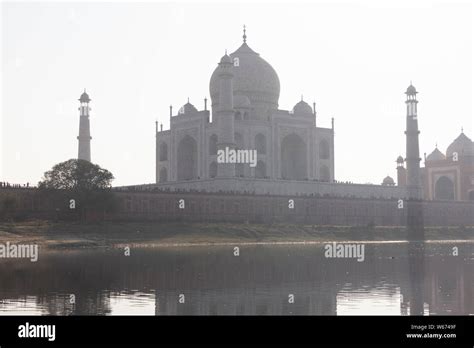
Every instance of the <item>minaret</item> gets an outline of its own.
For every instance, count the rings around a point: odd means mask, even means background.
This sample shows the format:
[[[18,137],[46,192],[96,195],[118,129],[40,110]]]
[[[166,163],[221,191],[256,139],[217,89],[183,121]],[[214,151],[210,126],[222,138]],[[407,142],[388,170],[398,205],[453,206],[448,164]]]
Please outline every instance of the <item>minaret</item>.
[[[407,98],[406,102],[407,108],[406,131],[405,130],[406,138],[406,164],[407,178],[406,183],[408,191],[408,197],[414,199],[422,199],[420,173],[420,163],[421,159],[419,153],[419,141],[418,137],[419,135],[417,115],[417,103],[416,96],[417,92],[414,86],[410,84],[406,92]]]
[[[218,108],[216,114],[216,118],[219,131],[218,132],[218,142],[217,146],[218,150],[235,149],[234,130],[234,119],[233,96],[233,62],[229,55],[228,57],[227,53],[220,59],[218,76],[220,81],[219,100]],[[229,163],[218,163],[217,168],[217,177],[235,177],[235,164]]]
[[[84,93],[80,97],[80,108],[79,106],[80,114],[79,135],[77,138],[79,142],[78,149],[78,159],[87,161],[91,162],[91,152],[90,143],[91,139],[90,132],[89,111],[90,111],[89,103],[91,100],[84,89]]]

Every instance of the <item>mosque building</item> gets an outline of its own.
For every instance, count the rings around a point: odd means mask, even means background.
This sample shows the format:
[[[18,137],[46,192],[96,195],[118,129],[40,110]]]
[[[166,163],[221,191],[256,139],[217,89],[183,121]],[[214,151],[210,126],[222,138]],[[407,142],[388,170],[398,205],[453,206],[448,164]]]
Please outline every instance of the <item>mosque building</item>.
[[[462,132],[447,148],[445,153],[441,152],[437,146],[428,156],[424,155],[424,167],[421,168],[420,177],[422,183],[423,197],[426,200],[444,200],[467,201],[474,201],[474,142]],[[404,167],[404,160],[400,155],[397,160],[397,169],[398,185],[402,187],[406,185],[406,171]]]

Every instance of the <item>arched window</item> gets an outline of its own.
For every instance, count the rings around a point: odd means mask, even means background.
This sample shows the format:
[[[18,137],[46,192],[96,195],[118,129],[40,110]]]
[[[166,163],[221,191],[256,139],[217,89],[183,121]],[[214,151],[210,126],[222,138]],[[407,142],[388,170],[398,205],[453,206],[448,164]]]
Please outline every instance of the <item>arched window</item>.
[[[217,175],[217,164],[216,162],[212,162],[209,166],[209,177],[211,178],[215,178]]]
[[[259,133],[259,134],[256,135],[255,140],[255,147],[257,151],[257,154],[266,154],[266,139],[264,135]]]
[[[320,180],[324,182],[329,182],[330,180],[330,172],[327,166],[323,165],[320,169]]]
[[[255,169],[255,177],[258,178],[265,178],[266,176],[266,165],[264,161],[259,160]]]
[[[218,139],[216,134],[212,134],[209,140],[209,155],[216,155],[217,153],[217,143]]]
[[[166,168],[162,168],[160,171],[159,177],[159,181],[162,182],[166,182],[167,180],[167,170]]]
[[[167,161],[168,159],[168,148],[167,143],[163,142],[164,143],[161,143],[159,150],[159,160],[162,161]]]
[[[248,112],[244,112],[243,118],[244,120],[248,120],[249,118],[249,113]]]
[[[238,112],[235,112],[235,120],[242,120],[242,116],[240,111],[236,111]]]
[[[320,159],[329,159],[330,155],[329,145],[327,141],[326,140],[322,140],[319,145],[319,155]]]

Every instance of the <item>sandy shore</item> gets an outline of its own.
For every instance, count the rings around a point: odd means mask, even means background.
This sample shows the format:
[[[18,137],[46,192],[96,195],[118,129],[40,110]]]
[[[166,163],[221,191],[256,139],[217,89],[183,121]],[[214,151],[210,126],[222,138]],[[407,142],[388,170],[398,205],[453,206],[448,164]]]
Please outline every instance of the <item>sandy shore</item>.
[[[30,221],[13,223],[0,223],[0,243],[12,243],[37,244],[44,248],[51,249],[110,248],[125,246],[156,247],[166,247],[208,245],[225,245],[274,244],[303,244],[322,243],[334,241],[381,242],[406,242],[406,229],[398,227],[357,227],[274,224],[269,225],[259,224],[194,223],[114,223],[88,224],[41,221]],[[425,233],[426,239],[432,241],[467,241],[474,242],[474,227],[459,227],[445,228],[426,228]]]

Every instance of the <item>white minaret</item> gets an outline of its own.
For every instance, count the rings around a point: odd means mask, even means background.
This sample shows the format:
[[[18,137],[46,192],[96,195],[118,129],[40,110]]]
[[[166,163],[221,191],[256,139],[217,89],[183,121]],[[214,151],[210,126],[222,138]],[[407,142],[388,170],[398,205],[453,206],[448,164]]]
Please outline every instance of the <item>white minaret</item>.
[[[79,135],[77,138],[79,143],[78,146],[78,159],[85,160],[91,162],[91,155],[90,140],[91,142],[90,129],[89,112],[90,110],[89,103],[91,100],[85,90],[79,99],[80,103],[79,109],[80,113]]]

